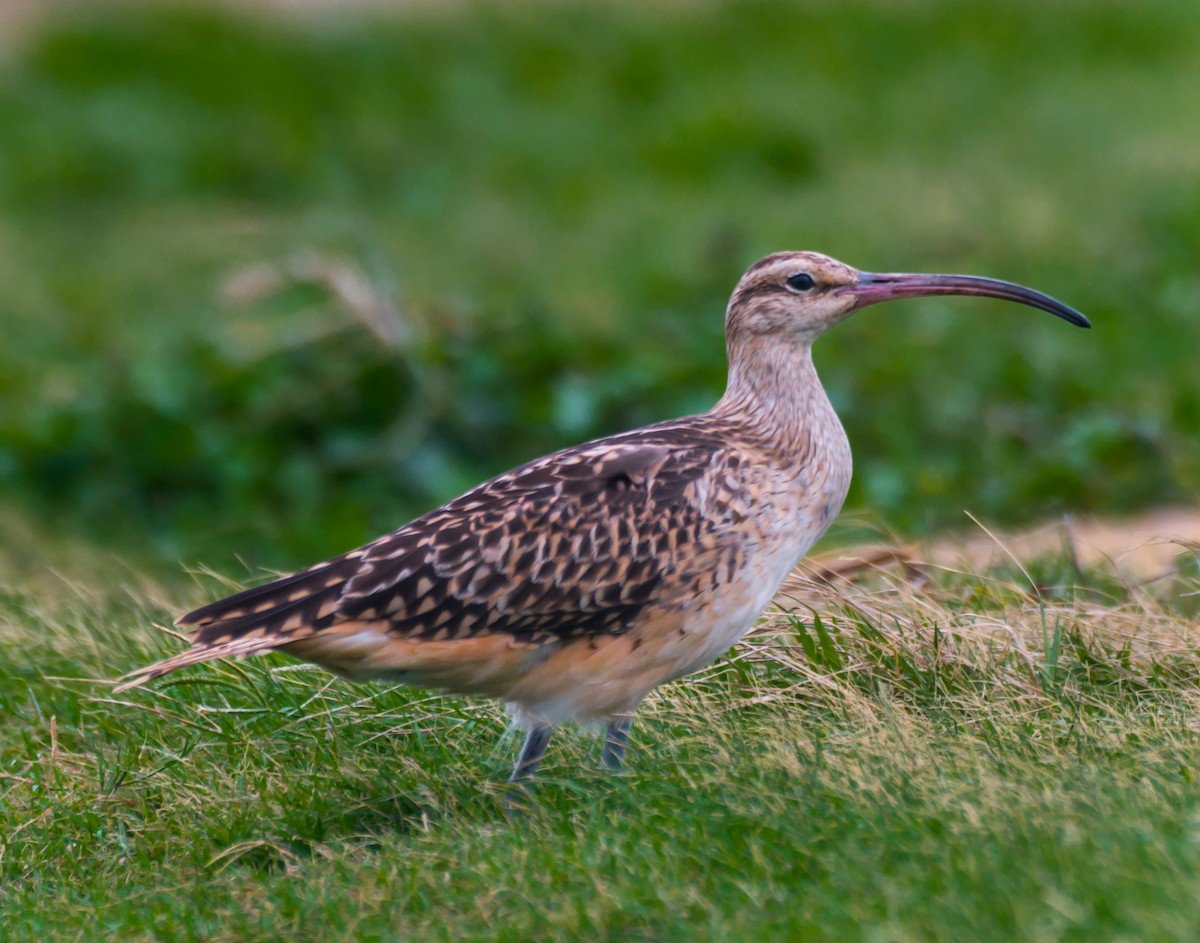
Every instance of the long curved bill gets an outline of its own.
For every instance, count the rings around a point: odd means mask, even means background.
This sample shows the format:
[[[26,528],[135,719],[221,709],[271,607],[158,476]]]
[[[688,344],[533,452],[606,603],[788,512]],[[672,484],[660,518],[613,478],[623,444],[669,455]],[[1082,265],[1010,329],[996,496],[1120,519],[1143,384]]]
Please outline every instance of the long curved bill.
[[[1091,324],[1083,314],[1047,295],[1027,287],[1005,281],[975,276],[955,275],[894,274],[860,273],[859,282],[843,290],[859,298],[858,307],[904,298],[946,295],[989,297],[1018,303],[1046,311],[1082,328],[1090,328]]]

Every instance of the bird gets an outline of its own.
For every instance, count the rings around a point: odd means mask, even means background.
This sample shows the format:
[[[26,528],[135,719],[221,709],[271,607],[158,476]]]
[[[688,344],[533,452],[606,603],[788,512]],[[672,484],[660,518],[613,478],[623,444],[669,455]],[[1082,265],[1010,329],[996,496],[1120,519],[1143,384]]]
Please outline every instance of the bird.
[[[191,648],[118,679],[120,691],[203,661],[281,651],[353,680],[387,680],[448,693],[501,699],[526,737],[509,780],[517,788],[536,773],[555,728],[569,720],[603,728],[601,766],[622,770],[634,712],[650,690],[708,666],[751,629],[787,577],[839,513],[851,482],[852,460],[848,438],[815,371],[811,350],[818,337],[862,308],[897,299],[944,295],[989,297],[1041,309],[1083,329],[1092,326],[1084,315],[1049,296],[1015,283],[966,275],[880,274],[861,271],[818,252],[776,252],[752,264],[737,283],[725,312],[728,383],[720,400],[706,413],[666,421],[559,450],[499,475],[370,543],[300,571],[201,606],[176,621],[191,632]]]

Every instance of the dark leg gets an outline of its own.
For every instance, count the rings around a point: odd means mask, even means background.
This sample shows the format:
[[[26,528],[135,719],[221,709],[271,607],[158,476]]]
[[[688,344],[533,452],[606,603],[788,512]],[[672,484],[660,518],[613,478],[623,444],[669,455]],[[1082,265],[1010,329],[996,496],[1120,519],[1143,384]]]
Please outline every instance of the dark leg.
[[[625,752],[632,723],[632,715],[622,715],[613,719],[608,726],[605,733],[602,754],[602,766],[607,770],[615,772],[623,769]]]
[[[552,727],[540,724],[531,727],[527,734],[523,747],[510,779],[514,783],[530,778],[536,773],[544,754],[552,733]]]
[[[551,736],[552,728],[547,725],[536,725],[529,729],[519,757],[509,780],[510,785],[505,795],[505,811],[510,819],[522,818],[526,811],[523,801],[527,782],[537,771]]]

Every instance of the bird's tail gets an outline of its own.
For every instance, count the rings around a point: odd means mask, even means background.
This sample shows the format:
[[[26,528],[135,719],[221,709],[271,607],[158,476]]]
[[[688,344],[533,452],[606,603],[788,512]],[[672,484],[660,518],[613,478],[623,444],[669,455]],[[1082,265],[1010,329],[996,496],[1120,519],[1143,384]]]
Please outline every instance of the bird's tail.
[[[119,693],[165,675],[180,668],[218,658],[245,657],[274,649],[280,644],[278,640],[258,636],[239,638],[216,644],[197,646],[164,660],[136,670],[122,677],[113,693]]]
[[[162,661],[139,669],[121,678],[115,692],[124,691],[183,667],[218,658],[245,657],[276,649],[312,636],[336,621],[338,604],[344,585],[357,569],[356,554],[347,554],[305,571],[259,586],[248,589],[195,610],[178,619],[176,625],[193,627],[192,648]]]

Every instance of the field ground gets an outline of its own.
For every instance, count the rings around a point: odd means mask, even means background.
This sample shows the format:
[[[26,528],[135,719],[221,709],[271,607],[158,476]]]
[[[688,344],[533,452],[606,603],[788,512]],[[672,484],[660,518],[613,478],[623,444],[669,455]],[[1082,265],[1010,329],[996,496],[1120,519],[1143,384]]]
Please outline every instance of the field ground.
[[[567,733],[554,744],[529,817],[511,824],[502,813],[499,794],[516,746],[497,707],[379,685],[355,687],[283,658],[205,666],[114,699],[102,681],[175,648],[177,641],[148,627],[214,588],[170,589],[132,577],[119,589],[81,553],[55,593],[8,587],[0,601],[0,675],[16,680],[0,690],[0,912],[4,939],[248,940],[681,939],[996,940],[1189,939],[1200,933],[1200,655],[1194,619],[1200,607],[1200,552],[1179,546],[1169,570],[1144,583],[1063,555],[1016,560],[977,574],[924,562],[950,552],[944,545],[829,585],[792,583],[765,626],[707,673],[660,690],[640,713],[627,774],[614,777],[597,772],[595,739]]]

